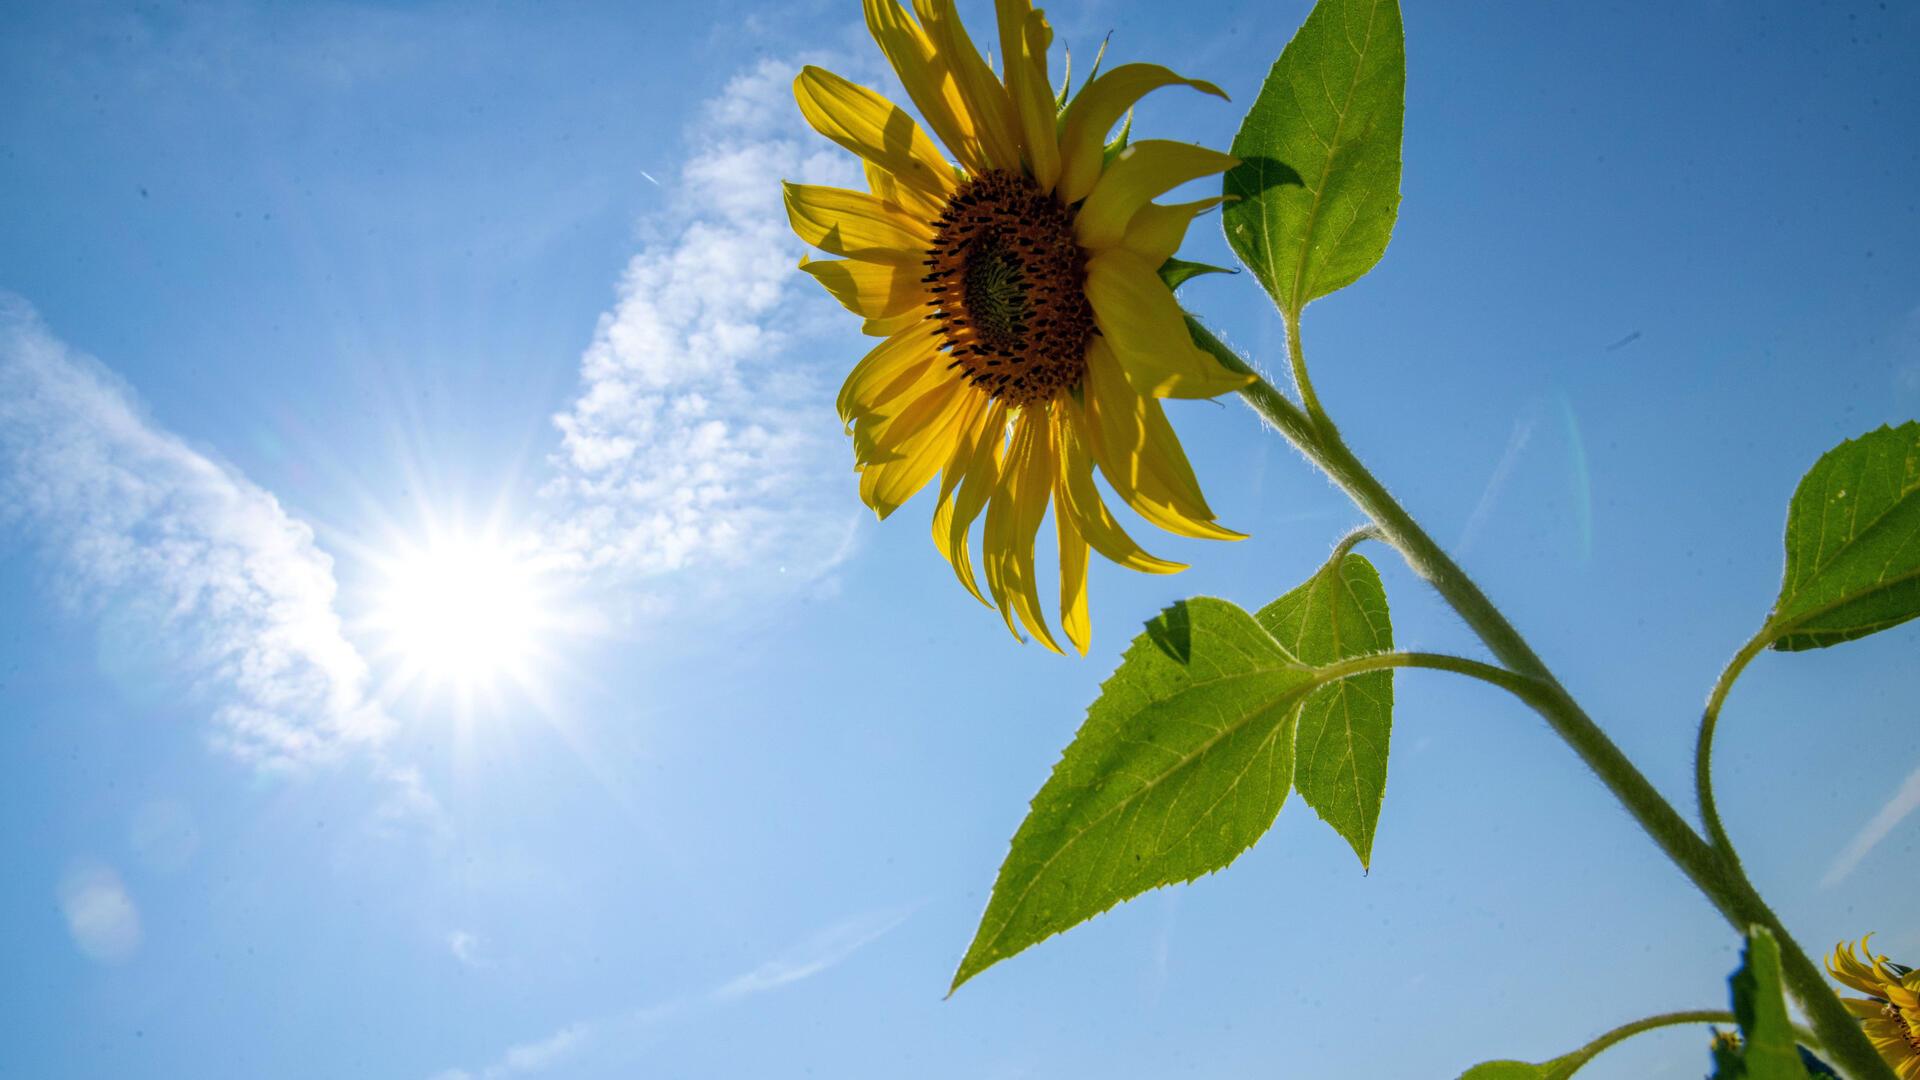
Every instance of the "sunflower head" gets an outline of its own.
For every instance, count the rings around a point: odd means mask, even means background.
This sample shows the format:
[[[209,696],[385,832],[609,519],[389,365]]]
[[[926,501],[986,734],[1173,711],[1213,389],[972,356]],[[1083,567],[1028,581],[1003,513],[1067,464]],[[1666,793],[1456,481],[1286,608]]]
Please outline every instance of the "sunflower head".
[[[1855,945],[1841,942],[1827,959],[1827,969],[1834,979],[1869,996],[1864,999],[1843,997],[1844,1004],[1859,1018],[1870,1041],[1902,1080],[1920,1080],[1920,973],[1870,951],[1870,934]]]
[[[1085,592],[1089,550],[1144,573],[1168,573],[1184,567],[1145,553],[1113,517],[1093,476],[1097,470],[1120,499],[1148,523],[1184,536],[1239,539],[1215,522],[1159,399],[1213,397],[1251,382],[1195,346],[1159,268],[1174,256],[1191,221],[1219,198],[1164,205],[1152,201],[1189,180],[1223,172],[1237,162],[1225,154],[1182,142],[1109,140],[1107,135],[1140,98],[1155,89],[1180,85],[1223,97],[1217,87],[1150,64],[1127,64],[1096,74],[1073,96],[1053,91],[1047,60],[1052,28],[1028,0],[996,0],[999,71],[983,58],[948,0],[864,0],[867,24],[926,126],[881,95],[819,68],[806,67],[794,83],[800,110],[814,129],[862,159],[867,190],[786,184],[788,217],[801,238],[836,258],[801,265],[882,341],[855,365],[839,396],[838,410],[852,437],[862,499],[883,519],[938,476],[933,540],[969,593],[997,607],[1008,625],[1059,651],[1038,595],[1035,539],[1051,507],[1060,554],[1060,621],[1070,642],[1084,654],[1090,632]],[[988,594],[982,595],[972,560],[972,525],[984,514],[981,548]]]

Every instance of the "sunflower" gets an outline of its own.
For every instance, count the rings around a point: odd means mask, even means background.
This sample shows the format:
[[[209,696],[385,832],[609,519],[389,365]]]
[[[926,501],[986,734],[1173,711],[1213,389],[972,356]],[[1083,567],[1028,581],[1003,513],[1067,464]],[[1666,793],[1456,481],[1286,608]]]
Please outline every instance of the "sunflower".
[[[865,0],[866,23],[923,118],[953,156],[952,165],[913,117],[880,95],[822,69],[807,66],[794,82],[798,104],[811,127],[863,160],[868,192],[786,183],[786,210],[800,238],[838,258],[801,265],[883,341],[855,365],[837,401],[853,441],[861,498],[883,519],[939,476],[932,537],[965,588],[984,603],[969,550],[971,525],[985,511],[981,555],[989,593],[1016,638],[1021,625],[1053,651],[1060,651],[1042,612],[1035,576],[1035,539],[1051,504],[1060,557],[1060,619],[1069,640],[1084,655],[1090,633],[1085,589],[1089,549],[1134,570],[1169,574],[1185,566],[1146,554],[1116,522],[1094,481],[1096,467],[1119,497],[1145,520],[1176,535],[1239,540],[1215,521],[1158,398],[1214,398],[1251,382],[1194,345],[1172,293],[1157,272],[1176,252],[1191,221],[1219,198],[1169,205],[1151,202],[1182,183],[1229,169],[1236,159],[1186,142],[1105,140],[1123,114],[1150,90],[1179,85],[1224,97],[1217,87],[1150,64],[1127,64],[1093,76],[1069,102],[1052,90],[1046,58],[1053,32],[1027,0],[997,0],[1000,74],[977,51],[949,0],[913,0],[913,15],[894,0]]]
[[[1920,972],[1871,953],[1869,935],[1860,941],[1858,958],[1852,944],[1840,943],[1827,960],[1827,969],[1834,979],[1869,995],[1868,999],[1842,998],[1843,1002],[1861,1021],[1863,1029],[1876,1049],[1902,1080],[1920,1080]]]

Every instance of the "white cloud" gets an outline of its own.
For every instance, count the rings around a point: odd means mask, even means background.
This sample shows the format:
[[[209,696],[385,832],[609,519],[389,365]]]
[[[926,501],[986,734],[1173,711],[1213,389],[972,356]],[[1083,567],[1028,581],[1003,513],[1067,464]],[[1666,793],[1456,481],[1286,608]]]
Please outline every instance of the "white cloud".
[[[764,568],[805,579],[821,573],[844,556],[858,514],[842,490],[848,464],[831,408],[830,374],[850,365],[844,344],[823,352],[831,364],[812,361],[809,325],[826,302],[794,268],[803,249],[787,228],[779,180],[857,184],[852,158],[802,129],[790,94],[795,64],[768,60],[732,80],[703,110],[689,133],[693,152],[680,171],[668,211],[646,225],[647,239],[622,274],[615,306],[603,315],[581,362],[581,388],[570,408],[555,418],[562,442],[550,460],[556,474],[544,490],[551,515],[546,534],[568,565],[601,581],[653,589],[664,574],[696,567],[725,568],[732,587],[741,571]]]
[[[1539,419],[1537,402],[1528,407],[1516,420],[1507,445],[1480,497],[1469,516],[1454,547],[1456,554],[1465,554],[1472,546],[1509,479],[1518,460],[1529,444]]]
[[[480,941],[477,936],[467,931],[456,929],[447,934],[447,944],[450,952],[458,962],[467,967],[476,968],[482,966],[479,950]]]
[[[208,699],[215,719],[209,740],[222,751],[263,769],[284,771],[361,753],[387,791],[375,812],[380,821],[444,826],[439,807],[415,770],[390,763],[379,749],[392,721],[369,694],[367,664],[345,637],[333,604],[337,588],[331,558],[316,545],[312,528],[288,514],[273,495],[150,421],[131,390],[103,366],[54,339],[23,300],[0,292],[0,522],[30,535],[47,555],[62,599],[101,627],[103,667],[130,672],[136,693],[167,692],[178,679]],[[163,836],[167,822],[136,824],[135,844],[145,858],[188,858],[197,836]]]
[[[480,1075],[485,1080],[545,1070],[576,1052],[587,1037],[588,1032],[584,1025],[576,1024],[563,1029],[544,1039],[511,1047],[498,1065],[489,1068]]]
[[[1920,766],[1908,775],[1900,788],[1860,830],[1841,851],[1822,878],[1820,886],[1824,889],[1833,887],[1850,875],[1872,850],[1891,833],[1894,828],[1920,807]]]
[[[59,903],[76,946],[90,958],[103,963],[117,963],[130,958],[142,941],[142,931],[138,910],[115,871],[110,867],[94,861],[81,861],[71,865],[63,875],[58,891]]]
[[[516,1045],[508,1049],[499,1060],[476,1073],[453,1067],[434,1074],[429,1080],[508,1080],[512,1077],[543,1072],[575,1055],[588,1040],[591,1030],[589,1024],[577,1023],[563,1028],[540,1040]]]
[[[429,1080],[497,1080],[540,1071],[575,1055],[591,1037],[599,1042],[629,1047],[670,1022],[685,1021],[734,1004],[753,995],[785,987],[823,973],[898,927],[912,915],[918,905],[860,913],[827,927],[752,970],[723,982],[703,994],[685,996],[596,1021],[576,1021],[539,1040],[511,1047],[498,1061],[475,1072],[456,1067],[434,1074]]]
[[[762,965],[726,982],[713,992],[716,1001],[729,1001],[779,988],[812,977],[840,964],[857,951],[895,929],[909,917],[911,908],[866,913],[830,926]]]
[[[343,636],[333,605],[335,586],[331,559],[315,545],[311,528],[289,516],[272,495],[148,421],[127,388],[101,366],[52,339],[23,302],[0,295],[0,519],[24,523],[37,535],[59,569],[70,601],[110,625],[138,628],[143,639],[163,644],[165,667],[182,670],[203,688],[220,687],[214,741],[242,759],[268,766],[296,765],[333,757],[347,746],[375,742],[387,728],[386,716],[366,698],[367,665]]]

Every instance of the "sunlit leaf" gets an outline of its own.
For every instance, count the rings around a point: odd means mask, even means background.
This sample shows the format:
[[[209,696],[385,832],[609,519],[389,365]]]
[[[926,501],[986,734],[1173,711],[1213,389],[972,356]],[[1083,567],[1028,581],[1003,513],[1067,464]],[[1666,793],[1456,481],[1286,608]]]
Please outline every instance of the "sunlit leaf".
[[[1303,702],[1298,723],[1294,785],[1305,801],[1350,844],[1364,866],[1368,864],[1386,781],[1393,700],[1393,672],[1384,670],[1341,680],[1316,690]],[[1363,556],[1347,553],[1259,612],[1256,619],[1303,663],[1318,666],[1355,656],[1391,650],[1393,642],[1386,597],[1377,572]]]
[[[1400,199],[1401,146],[1405,91],[1405,57],[1398,0],[1320,0],[1272,68],[1230,149],[1242,163],[1225,175],[1223,227],[1232,249],[1249,266],[1283,311],[1297,314],[1308,303],[1356,281],[1377,263],[1388,246]]]
[[[1791,504],[1786,535],[1786,566],[1782,589],[1769,622],[1775,648],[1789,651],[1824,647],[1870,634],[1920,616],[1920,422],[1910,421],[1896,428],[1884,427],[1844,443],[1824,455],[1800,482]]]
[[[954,988],[999,961],[1154,887],[1189,880],[1226,866],[1271,827],[1292,783],[1295,706],[1319,683],[1250,614],[1225,600],[1198,597],[1169,607],[1132,643],[1014,837],[974,939],[953,979]]]

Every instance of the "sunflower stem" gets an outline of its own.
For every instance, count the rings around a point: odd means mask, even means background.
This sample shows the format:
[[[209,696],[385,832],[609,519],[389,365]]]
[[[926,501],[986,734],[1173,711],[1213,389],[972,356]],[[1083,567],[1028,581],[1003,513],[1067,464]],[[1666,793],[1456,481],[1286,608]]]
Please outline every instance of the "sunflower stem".
[[[1331,419],[1321,406],[1313,387],[1305,360],[1301,332],[1299,311],[1284,312],[1285,335],[1292,377],[1305,408],[1306,414],[1312,425],[1329,439],[1338,440],[1338,432]]]
[[[1746,644],[1727,665],[1713,687],[1702,717],[1696,742],[1695,783],[1700,812],[1710,844],[1738,870],[1740,864],[1737,854],[1721,822],[1712,788],[1711,765],[1712,745],[1721,708],[1734,683],[1750,661],[1771,643],[1772,637],[1768,629],[1764,629]]]
[[[1312,403],[1304,413],[1255,371],[1253,367],[1190,316],[1187,321],[1196,343],[1231,369],[1256,376],[1240,393],[1248,404],[1336,484],[1377,527],[1380,537],[1397,549],[1410,569],[1424,580],[1460,615],[1509,673],[1532,681],[1527,702],[1603,783],[1653,841],[1742,935],[1757,923],[1771,930],[1781,945],[1784,978],[1834,1062],[1856,1080],[1898,1080],[1829,984],[1746,878],[1738,864],[1700,836],[1567,691],[1501,611],[1356,457],[1330,422],[1315,422],[1316,402],[1306,381],[1295,316],[1288,316],[1288,343],[1303,397]]]

